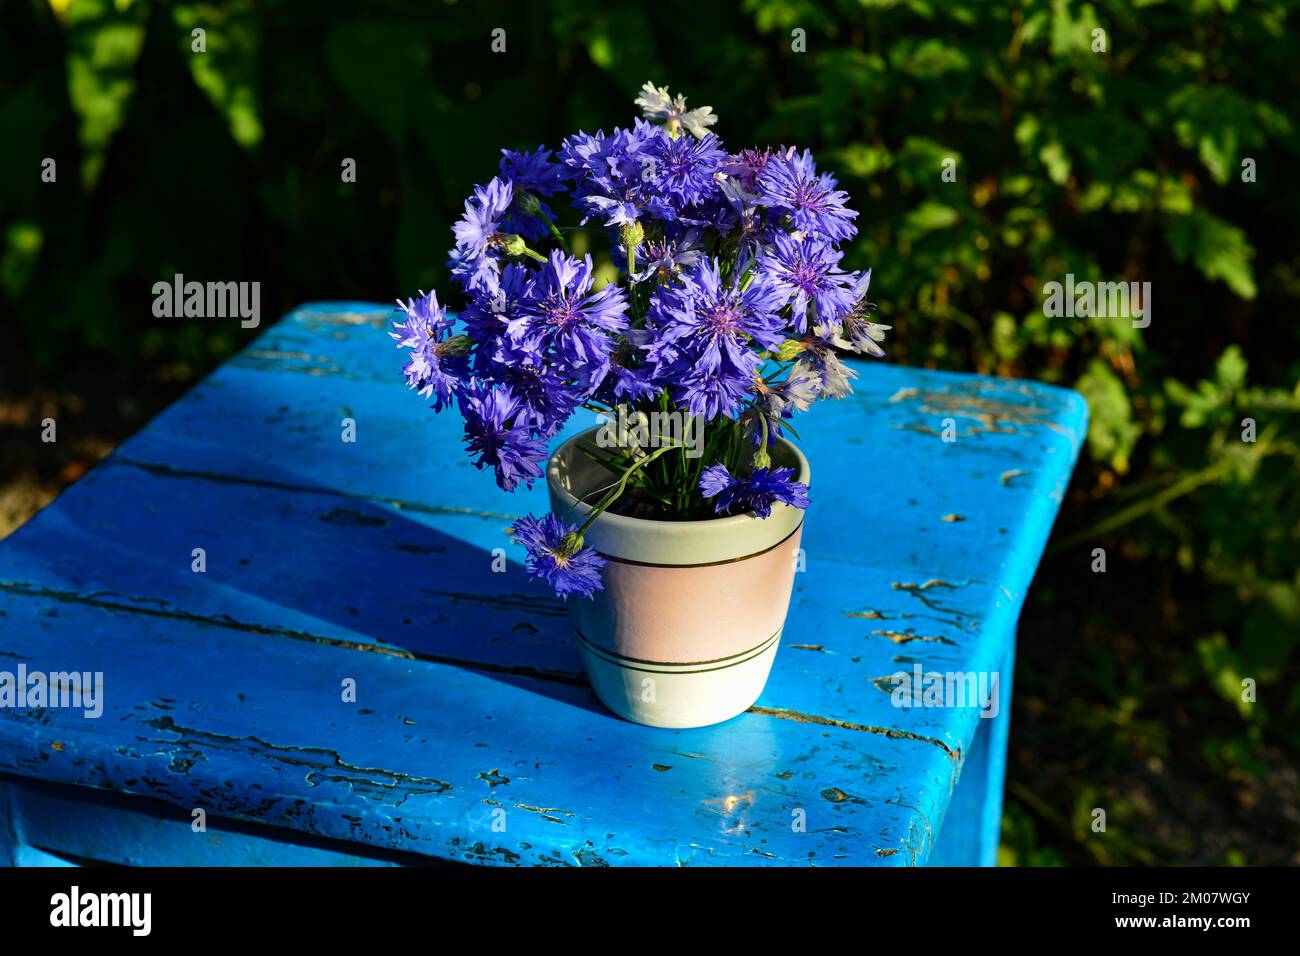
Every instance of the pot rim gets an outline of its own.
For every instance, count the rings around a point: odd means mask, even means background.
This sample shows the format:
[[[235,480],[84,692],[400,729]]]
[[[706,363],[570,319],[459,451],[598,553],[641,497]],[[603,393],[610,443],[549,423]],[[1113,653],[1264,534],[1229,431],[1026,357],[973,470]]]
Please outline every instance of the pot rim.
[[[762,519],[752,511],[712,519],[672,520],[638,518],[604,511],[597,520],[610,528],[631,531],[658,526],[684,526],[697,527],[704,531],[719,532],[746,525],[753,520],[768,521],[777,517],[777,509],[792,507],[779,503],[773,506],[773,515],[767,519]],[[548,487],[552,494],[565,502],[571,511],[584,517],[590,514],[592,506],[581,501],[560,484],[558,460],[574,445],[599,430],[603,426],[593,426],[571,437],[559,445],[548,457],[546,475]],[[776,437],[775,443],[792,453],[798,463],[796,480],[806,485],[810,482],[810,465],[801,450],[785,436]]]

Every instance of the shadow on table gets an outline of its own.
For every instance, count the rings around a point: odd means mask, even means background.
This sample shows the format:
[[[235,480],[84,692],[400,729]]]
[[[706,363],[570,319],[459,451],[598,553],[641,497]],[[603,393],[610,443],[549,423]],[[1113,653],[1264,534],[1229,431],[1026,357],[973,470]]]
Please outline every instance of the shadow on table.
[[[155,466],[114,455],[66,493],[57,503],[7,542],[0,578],[25,580],[24,563],[47,562],[59,581],[75,582],[80,596],[94,602],[131,602],[154,613],[196,615],[215,625],[365,650],[366,644],[400,649],[423,661],[461,667],[614,719],[593,696],[583,671],[565,606],[506,555],[517,549],[505,533],[509,517],[405,511],[391,505],[335,490],[236,453],[223,452],[211,472]],[[501,549],[487,549],[440,529],[493,520],[501,525]],[[194,549],[203,549],[204,573],[194,572]]]

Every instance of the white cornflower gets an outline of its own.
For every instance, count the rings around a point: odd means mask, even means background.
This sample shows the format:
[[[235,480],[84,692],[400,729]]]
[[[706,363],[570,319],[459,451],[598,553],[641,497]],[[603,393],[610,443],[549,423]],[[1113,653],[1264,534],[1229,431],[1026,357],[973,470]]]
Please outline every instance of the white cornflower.
[[[840,320],[838,329],[831,326],[818,326],[817,333],[830,341],[835,347],[871,355],[878,358],[884,356],[886,352],[877,344],[885,340],[885,332],[893,327],[871,322],[869,316],[874,306],[866,299],[871,277],[871,269],[859,274],[855,282],[853,294],[855,305]]]
[[[685,97],[680,94],[673,98],[666,87],[657,87],[647,80],[635,102],[642,110],[644,117],[649,120],[663,120],[667,130],[672,134],[683,128],[697,138],[703,138],[708,132],[707,128],[718,121],[710,106],[687,110]]]
[[[845,397],[853,392],[851,379],[857,377],[857,371],[843,363],[831,348],[818,342],[811,342],[797,360],[791,371],[791,375],[805,375],[811,372],[820,376],[821,382],[821,396],[838,399]]]

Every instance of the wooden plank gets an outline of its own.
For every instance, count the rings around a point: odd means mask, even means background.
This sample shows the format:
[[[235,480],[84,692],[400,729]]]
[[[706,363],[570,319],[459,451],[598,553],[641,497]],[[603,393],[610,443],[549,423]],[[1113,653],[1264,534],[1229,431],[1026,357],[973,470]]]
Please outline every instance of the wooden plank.
[[[393,849],[485,863],[674,863],[867,861],[876,849],[895,851],[904,863],[924,851],[953,777],[954,761],[944,749],[928,741],[753,712],[718,728],[664,733],[623,722],[604,712],[586,688],[512,677],[174,620],[35,597],[11,602],[7,610],[14,633],[57,638],[63,665],[105,673],[105,714],[95,721],[65,709],[0,712],[0,748],[7,773],[154,796],[180,807]],[[338,687],[345,677],[357,682],[357,704],[342,704]],[[807,834],[790,829],[796,808],[807,812]],[[505,833],[493,832],[494,808],[504,811]],[[120,642],[129,636],[132,663],[125,663]]]
[[[349,523],[335,523],[336,502],[327,496],[141,471],[109,464],[72,490],[43,522],[40,535],[25,536],[0,552],[0,593],[120,610],[286,639],[483,668],[579,685],[585,683],[563,604],[529,581],[515,560],[495,574],[490,552],[398,513],[355,503]],[[966,729],[930,709],[896,715],[884,680],[919,661],[930,669],[993,668],[1016,604],[998,588],[976,581],[950,585],[911,581],[892,570],[812,559],[808,570],[798,576],[785,638],[786,652],[763,700],[773,706],[861,723],[883,722],[960,747]],[[191,571],[191,547],[207,550],[206,573]],[[104,508],[105,497],[116,499],[130,491],[130,508]],[[836,581],[837,591],[827,595],[820,584]]]
[[[425,863],[428,858],[379,853],[362,854],[355,844],[307,838],[288,829],[240,824],[214,817],[205,817],[199,830],[191,813],[163,802],[139,797],[128,797],[83,787],[64,787],[13,778],[0,778],[0,791],[7,791],[23,816],[25,844],[16,865],[76,865],[77,860],[128,866],[393,866]]]
[[[1039,384],[927,371],[876,362],[861,363],[856,395],[842,401],[820,403],[797,424],[813,468],[816,511],[836,518],[808,524],[806,550],[842,561],[913,567],[946,578],[995,580],[1022,597],[1086,429],[1086,406],[1076,393]],[[325,486],[340,493],[439,517],[450,524],[472,526],[479,516],[499,519],[545,508],[545,490],[504,495],[460,453],[460,422],[454,414],[435,415],[404,388],[396,371],[401,362],[380,327],[389,312],[352,304],[311,306],[293,313],[123,446],[120,457],[162,468],[225,475],[295,487]],[[882,531],[871,549],[839,530],[848,526]],[[342,417],[357,421],[356,444],[341,442]],[[944,421],[951,418],[958,440],[942,441]],[[564,436],[595,423],[594,417],[574,421]],[[238,442],[214,441],[220,435],[238,436]]]
[[[605,713],[585,686],[561,604],[525,579],[504,533],[514,513],[545,508],[544,490],[504,496],[459,453],[457,419],[433,414],[402,388],[376,306],[328,304],[305,307],[276,325],[0,546],[0,667],[22,660],[32,669],[103,670],[109,690],[105,717],[91,721],[64,711],[0,712],[0,770],[199,805],[219,814],[392,849],[488,863],[921,863],[930,850],[979,718],[973,709],[895,708],[887,679],[900,669],[987,671],[1005,667],[1016,618],[1086,427],[1081,399],[1060,389],[874,365],[865,368],[856,398],[822,406],[798,423],[814,472],[814,502],[805,531],[806,561],[773,677],[754,711],[717,728],[672,732],[632,726]],[[344,676],[365,688],[355,706],[338,700]],[[357,421],[357,443],[340,441],[341,418]],[[190,571],[192,548],[206,549],[207,573]],[[511,557],[504,573],[492,572],[493,548]],[[492,809],[506,812],[506,833],[492,831]],[[957,442],[941,441],[946,418],[957,428]],[[796,809],[808,814],[806,833],[791,825]]]

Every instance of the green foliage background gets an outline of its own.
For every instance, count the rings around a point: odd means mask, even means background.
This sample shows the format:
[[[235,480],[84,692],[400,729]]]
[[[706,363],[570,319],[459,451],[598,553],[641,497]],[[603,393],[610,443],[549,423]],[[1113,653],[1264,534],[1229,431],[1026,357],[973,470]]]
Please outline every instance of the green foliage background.
[[[714,107],[727,142],[807,145],[839,177],[863,215],[849,265],[874,267],[873,292],[894,332],[890,361],[1042,379],[1080,389],[1091,405],[1089,444],[1025,619],[1004,852],[1007,863],[1296,860],[1300,612],[1300,231],[1297,38],[1293,2],[1137,2],[853,0],[446,2],[7,0],[0,42],[0,301],[4,317],[0,371],[18,383],[89,383],[109,394],[160,382],[173,393],[242,345],[246,332],[151,318],[152,283],[174,275],[260,281],[267,318],[307,298],[381,299],[442,283],[451,224],[472,184],[490,176],[499,148],[555,145],[566,132],[630,122],[634,92],[648,78]],[[1154,292],[1149,329],[1118,319],[1044,317],[1042,286],[1070,272],[1080,281],[1150,280]],[[1113,839],[1091,831],[1091,807],[1107,807]],[[342,158],[356,159],[357,184],[340,183]],[[57,159],[57,185],[40,181],[43,158]],[[1107,574],[1091,572],[1095,547],[1107,549]],[[506,53],[489,52],[495,27],[506,30]],[[206,53],[191,52],[193,28],[206,30]],[[1257,702],[1242,701],[1242,679],[1256,681]],[[956,182],[941,178],[945,159],[956,160]]]

